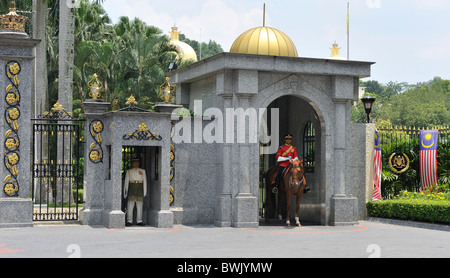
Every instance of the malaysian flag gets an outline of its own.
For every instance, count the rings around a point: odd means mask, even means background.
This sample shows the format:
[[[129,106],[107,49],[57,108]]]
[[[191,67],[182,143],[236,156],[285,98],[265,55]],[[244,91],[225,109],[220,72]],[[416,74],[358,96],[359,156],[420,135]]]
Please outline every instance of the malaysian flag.
[[[373,169],[373,178],[374,190],[372,200],[375,201],[382,200],[381,189],[381,181],[382,163],[382,159],[380,141],[379,134],[377,130],[375,130],[374,150]]]
[[[421,190],[424,191],[426,187],[430,188],[433,184],[438,185],[437,168],[437,154],[438,136],[439,130],[428,130],[426,131],[420,131],[420,164],[421,186]]]

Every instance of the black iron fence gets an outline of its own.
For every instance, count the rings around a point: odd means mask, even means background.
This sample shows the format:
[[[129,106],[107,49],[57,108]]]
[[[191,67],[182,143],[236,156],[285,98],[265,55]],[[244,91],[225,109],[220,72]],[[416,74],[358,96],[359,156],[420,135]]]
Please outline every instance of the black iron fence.
[[[383,198],[389,199],[398,194],[401,190],[416,191],[420,191],[420,132],[426,130],[438,130],[439,134],[437,152],[438,178],[438,186],[448,187],[450,180],[450,126],[439,126],[422,128],[401,126],[391,126],[389,127],[378,128],[380,139],[382,158],[382,184],[381,189]]]
[[[72,115],[61,109],[61,110],[45,114],[37,119],[33,119],[32,150],[31,156],[32,166],[32,199],[34,203],[33,216],[34,221],[78,220],[79,213],[79,209],[83,202],[83,175],[84,161],[83,157],[84,149],[83,135],[84,131],[84,121],[72,118]]]

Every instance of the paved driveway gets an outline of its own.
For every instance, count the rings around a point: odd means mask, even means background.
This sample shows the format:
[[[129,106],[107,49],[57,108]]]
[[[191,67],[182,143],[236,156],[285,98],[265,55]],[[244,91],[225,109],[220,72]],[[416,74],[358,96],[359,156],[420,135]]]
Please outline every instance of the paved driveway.
[[[290,228],[273,225],[252,229],[222,228],[202,225],[192,226],[177,225],[171,229],[159,229],[152,227],[142,227],[134,226],[118,230],[111,230],[103,227],[75,225],[38,225],[28,228],[12,228],[0,229],[0,258],[55,258],[80,257],[84,258],[101,257],[123,258],[134,257],[167,258],[300,258],[304,257],[321,258],[348,258],[393,257],[409,258],[414,257],[450,257],[450,232],[380,223],[369,221],[362,221],[356,226],[337,227],[306,225],[300,228]]]

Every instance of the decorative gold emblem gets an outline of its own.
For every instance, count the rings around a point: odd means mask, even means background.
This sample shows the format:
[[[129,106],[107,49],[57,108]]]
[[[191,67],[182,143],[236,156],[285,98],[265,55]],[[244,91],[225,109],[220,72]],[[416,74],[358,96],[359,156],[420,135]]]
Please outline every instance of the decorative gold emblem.
[[[172,103],[175,92],[175,86],[172,86],[169,81],[170,81],[170,78],[166,76],[165,81],[160,87],[160,91],[161,99],[165,101],[164,102],[168,103]]]
[[[409,169],[410,163],[410,161],[407,155],[403,153],[398,154],[396,153],[392,153],[389,159],[389,165],[391,169],[394,173],[401,174],[405,172]]]
[[[59,103],[59,100],[56,101],[58,102],[56,102],[51,110],[55,112],[56,111],[64,111],[64,110],[63,106]]]
[[[15,194],[17,194],[15,193],[19,191],[18,186],[11,183],[7,183],[9,184],[6,184],[4,188],[4,192],[9,196],[11,196]]]
[[[5,177],[3,191],[9,197],[13,197],[18,195],[19,188],[18,179],[19,172],[18,168],[18,164],[20,160],[19,151],[20,144],[19,133],[20,126],[18,121],[20,117],[20,95],[19,86],[20,84],[19,75],[21,71],[21,67],[19,63],[15,61],[6,61],[6,75],[10,83],[6,88],[6,105],[4,114],[8,129],[5,134],[5,139],[4,144],[5,148],[4,155],[4,164],[9,174]],[[2,24],[4,19],[3,17],[2,17]]]
[[[101,134],[103,130],[103,125],[102,121],[98,120],[92,120],[94,121],[90,121],[89,130],[90,128],[90,133],[94,141],[90,146],[90,151],[89,156],[90,160],[94,163],[98,163],[103,162],[103,153],[102,144],[103,140]]]
[[[134,132],[130,132],[122,137],[125,140],[135,139],[140,140],[148,140],[150,139],[160,141],[162,140],[162,137],[159,135],[150,131],[147,126],[143,121]]]
[[[101,96],[100,92],[102,88],[103,84],[98,80],[97,74],[94,74],[92,78],[88,83],[90,90],[89,96],[93,99],[96,100],[100,98]]]
[[[66,111],[62,105],[62,104],[59,103],[59,100],[57,100],[57,101],[53,106],[50,111],[46,111],[40,116],[37,118],[50,119],[73,119],[73,114],[70,112],[66,112]]]
[[[126,105],[133,105],[137,106],[138,104],[135,99],[133,95],[131,95],[128,99],[126,103]]]
[[[11,30],[20,31],[24,32],[25,30],[24,26],[28,18],[24,16],[21,16],[16,13],[15,1],[10,1],[10,4],[9,13],[5,15],[0,15],[0,30],[6,29],[7,30]]]
[[[143,122],[142,121],[141,125],[139,125],[137,130],[140,131],[147,132],[150,130],[146,127],[148,126]]]

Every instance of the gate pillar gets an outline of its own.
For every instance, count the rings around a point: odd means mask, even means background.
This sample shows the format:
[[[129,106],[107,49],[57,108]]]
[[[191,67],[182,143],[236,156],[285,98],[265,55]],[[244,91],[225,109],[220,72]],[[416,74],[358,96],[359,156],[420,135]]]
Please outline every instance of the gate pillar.
[[[106,177],[104,155],[105,151],[102,145],[103,138],[102,134],[105,127],[105,113],[111,103],[89,99],[82,104],[84,111],[84,115],[86,119],[85,130],[85,136],[86,144],[84,158],[85,156],[84,167],[85,171],[84,176],[84,198],[85,202],[83,210],[80,217],[82,224],[89,225],[103,225],[112,228],[120,228],[124,226],[125,217],[124,213],[120,210],[120,199],[116,200],[114,208],[106,212],[104,207],[105,183]]]
[[[30,198],[31,192],[30,148],[31,144],[31,99],[32,62],[34,58],[31,51],[40,40],[31,39],[22,31],[5,29],[0,31],[0,92],[2,92],[0,99],[1,115],[0,134],[5,138],[0,145],[0,152],[3,162],[0,166],[0,179],[2,183],[0,187],[0,227],[17,227],[32,226],[33,203]]]

